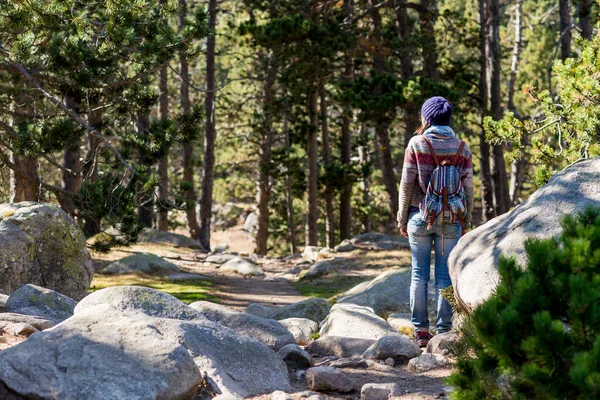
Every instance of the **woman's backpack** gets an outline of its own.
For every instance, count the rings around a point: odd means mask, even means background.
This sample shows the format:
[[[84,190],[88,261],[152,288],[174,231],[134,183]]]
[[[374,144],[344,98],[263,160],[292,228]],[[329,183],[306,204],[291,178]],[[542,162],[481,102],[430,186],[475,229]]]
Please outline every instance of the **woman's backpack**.
[[[464,147],[465,143],[461,141],[457,152],[451,161],[445,160],[440,163],[431,143],[424,135],[423,137],[437,166],[431,176],[425,196],[420,206],[422,215],[422,220],[428,222],[428,230],[441,218],[442,230],[442,249],[443,247],[443,235],[445,223],[454,223],[459,222],[464,230],[464,224],[463,220],[467,210],[467,203],[465,193],[462,184],[461,177],[456,165]]]

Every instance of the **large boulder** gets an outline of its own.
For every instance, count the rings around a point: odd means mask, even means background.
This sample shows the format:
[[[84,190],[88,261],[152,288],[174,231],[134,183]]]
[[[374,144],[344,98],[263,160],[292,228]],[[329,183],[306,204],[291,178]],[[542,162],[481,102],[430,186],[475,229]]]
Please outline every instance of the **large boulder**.
[[[228,261],[219,268],[219,272],[230,272],[235,273],[246,276],[261,276],[265,274],[263,270],[259,267],[249,260],[244,258],[237,257]]]
[[[263,318],[248,314],[235,311],[224,306],[204,301],[198,301],[190,304],[190,307],[196,311],[203,317],[207,319],[218,323],[246,336],[253,338],[265,344],[276,351],[289,344],[294,344],[295,340],[291,333],[281,324],[275,320]]]
[[[509,212],[494,219],[463,236],[449,256],[449,269],[456,299],[463,309],[471,311],[489,297],[494,291],[500,279],[497,268],[500,255],[515,256],[521,265],[526,265],[526,256],[524,245],[525,241],[531,238],[544,239],[559,235],[562,231],[560,224],[564,214],[578,214],[589,206],[600,207],[600,157],[575,164],[552,177],[549,183],[532,194],[529,199]]]
[[[382,273],[372,280],[360,283],[343,294],[337,299],[337,303],[350,303],[370,307],[379,315],[383,315],[392,312],[408,310],[410,298],[410,281],[411,279],[410,270],[406,268],[400,269],[392,269]]]
[[[87,312],[86,310],[99,305],[108,305],[120,311],[142,314],[149,316],[186,320],[205,319],[200,313],[174,297],[166,293],[151,288],[136,286],[117,286],[103,289],[89,295],[78,303],[74,310],[76,315]]]
[[[199,242],[189,237],[183,235],[177,234],[171,232],[152,229],[145,229],[138,236],[138,242],[155,243],[162,243],[169,244],[180,247],[185,247],[195,249],[203,249]]]
[[[31,326],[40,331],[51,328],[56,325],[56,322],[51,320],[34,316],[25,315],[16,313],[4,312],[0,314],[0,323],[26,324]]]
[[[72,316],[77,302],[70,298],[57,292],[34,285],[28,284],[20,288],[11,294],[8,299],[5,306],[7,312],[14,313],[37,317],[53,321],[55,323],[61,322]]]
[[[317,322],[304,318],[289,318],[278,321],[293,335],[297,345],[307,346],[312,340],[313,336],[319,331],[319,326]]]
[[[325,319],[331,310],[331,306],[325,299],[319,298],[311,298],[306,300],[296,303],[277,308],[272,308],[264,306],[258,305],[255,303],[251,304],[246,308],[246,312],[252,314],[272,319],[279,320],[291,318],[306,318],[319,323]]]
[[[385,336],[401,335],[383,319],[375,314],[371,308],[352,304],[336,304],[332,308],[328,316],[321,325],[320,336],[340,336],[352,338],[376,340]]]
[[[328,261],[318,261],[313,265],[305,272],[300,275],[302,279],[308,279],[317,278],[325,275],[334,270],[333,265]]]
[[[362,357],[366,350],[375,343],[375,340],[369,339],[361,339],[336,336],[326,336],[313,341],[306,349],[311,354],[318,357],[324,357],[333,356],[341,358],[347,358]]]
[[[192,356],[200,371],[207,376],[207,382],[215,392],[226,395],[243,398],[250,397],[279,390],[290,391],[287,366],[280,356],[262,343],[218,324],[208,321],[180,321],[169,319],[161,318],[154,320],[153,324],[160,333],[182,344]]]
[[[364,358],[371,359],[388,360],[386,359],[391,358],[395,361],[402,361],[409,360],[421,354],[421,350],[414,340],[405,335],[396,335],[392,336],[386,336],[379,339],[371,346],[367,349],[363,355]]]
[[[148,321],[135,319],[113,310],[110,314],[105,311],[91,312],[71,318],[51,330],[34,334],[25,342],[0,352],[0,388],[4,386],[11,392],[28,399],[38,398],[62,400],[95,399],[130,399],[133,393],[137,399],[193,399],[203,378],[186,348],[176,341],[166,338]]]
[[[139,253],[125,257],[112,263],[104,269],[103,268],[102,273],[113,274],[145,273],[155,275],[163,275],[181,272],[180,268],[176,265],[156,255],[149,253]]]
[[[371,250],[382,251],[401,249],[411,249],[407,239],[401,236],[393,235],[389,235],[381,233],[371,232],[372,233],[367,233],[354,237],[349,242],[358,248]]]
[[[41,204],[30,202],[0,205],[0,293],[9,294],[24,285],[29,283],[42,286],[56,291],[75,299],[80,299],[86,295],[94,273],[92,260],[86,247],[86,240],[81,230],[74,220],[59,208],[50,204]]]
[[[352,379],[336,368],[327,366],[322,367],[314,367],[307,370],[306,376],[308,388],[312,390],[321,391],[329,391],[345,393],[355,390],[356,384]]]

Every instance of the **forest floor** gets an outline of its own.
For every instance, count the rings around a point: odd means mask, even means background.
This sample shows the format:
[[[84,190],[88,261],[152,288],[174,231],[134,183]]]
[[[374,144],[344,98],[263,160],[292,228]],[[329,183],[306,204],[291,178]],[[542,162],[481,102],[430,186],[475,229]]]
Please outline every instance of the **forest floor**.
[[[334,304],[336,296],[361,282],[372,278],[389,268],[410,267],[410,253],[406,250],[381,251],[356,250],[346,253],[336,253],[329,259],[335,266],[336,272],[317,279],[297,282],[287,280],[283,276],[303,260],[297,257],[261,258],[253,260],[266,272],[264,277],[246,278],[240,275],[219,273],[218,265],[204,262],[204,255],[195,250],[163,244],[149,243],[139,243],[127,248],[118,248],[106,254],[92,253],[97,274],[92,282],[91,291],[110,286],[125,285],[138,285],[152,287],[169,293],[187,303],[199,300],[209,300],[242,311],[251,303],[258,303],[269,306],[281,306],[298,302],[311,297],[324,297]],[[439,398],[445,395],[444,378],[450,374],[451,368],[438,369],[424,373],[415,373],[408,370],[405,364],[391,368],[384,366],[380,369],[346,369],[342,371],[354,379],[361,385],[367,383],[397,382],[404,394],[400,399],[428,399]],[[155,254],[179,266],[183,272],[202,275],[189,280],[171,281],[160,277],[134,274],[122,275],[103,275],[100,271],[113,261],[139,252]],[[235,232],[228,251],[236,251],[241,256],[250,256],[245,251],[248,243],[235,243],[248,238]],[[327,394],[328,399],[359,399],[360,393],[355,392],[347,395]],[[306,390],[305,383],[301,381],[294,384],[296,391]],[[218,237],[222,240],[228,236],[222,233]],[[267,395],[255,399],[269,400]]]

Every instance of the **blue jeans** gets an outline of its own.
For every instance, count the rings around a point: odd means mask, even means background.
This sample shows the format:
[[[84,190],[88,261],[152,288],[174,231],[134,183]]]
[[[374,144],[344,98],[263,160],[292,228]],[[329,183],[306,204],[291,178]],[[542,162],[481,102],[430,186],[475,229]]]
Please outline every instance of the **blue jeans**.
[[[452,309],[449,303],[441,296],[441,290],[451,285],[447,261],[450,253],[460,238],[463,230],[459,223],[446,223],[443,228],[444,238],[444,254],[442,254],[442,224],[434,224],[431,229],[427,229],[427,222],[421,220],[422,216],[417,208],[411,207],[407,229],[412,256],[412,270],[410,292],[410,304],[413,324],[416,331],[425,331],[429,330],[428,303],[428,284],[430,277],[430,268],[432,247],[435,247],[435,285],[436,307],[436,333],[441,333],[450,330],[452,326]]]

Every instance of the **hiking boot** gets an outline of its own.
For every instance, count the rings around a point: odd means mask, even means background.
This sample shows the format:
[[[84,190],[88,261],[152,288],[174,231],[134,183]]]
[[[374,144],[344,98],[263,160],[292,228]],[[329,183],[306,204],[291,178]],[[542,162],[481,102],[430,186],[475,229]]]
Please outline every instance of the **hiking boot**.
[[[417,331],[413,334],[416,340],[418,346],[422,348],[427,346],[428,343],[432,336],[428,331]]]

